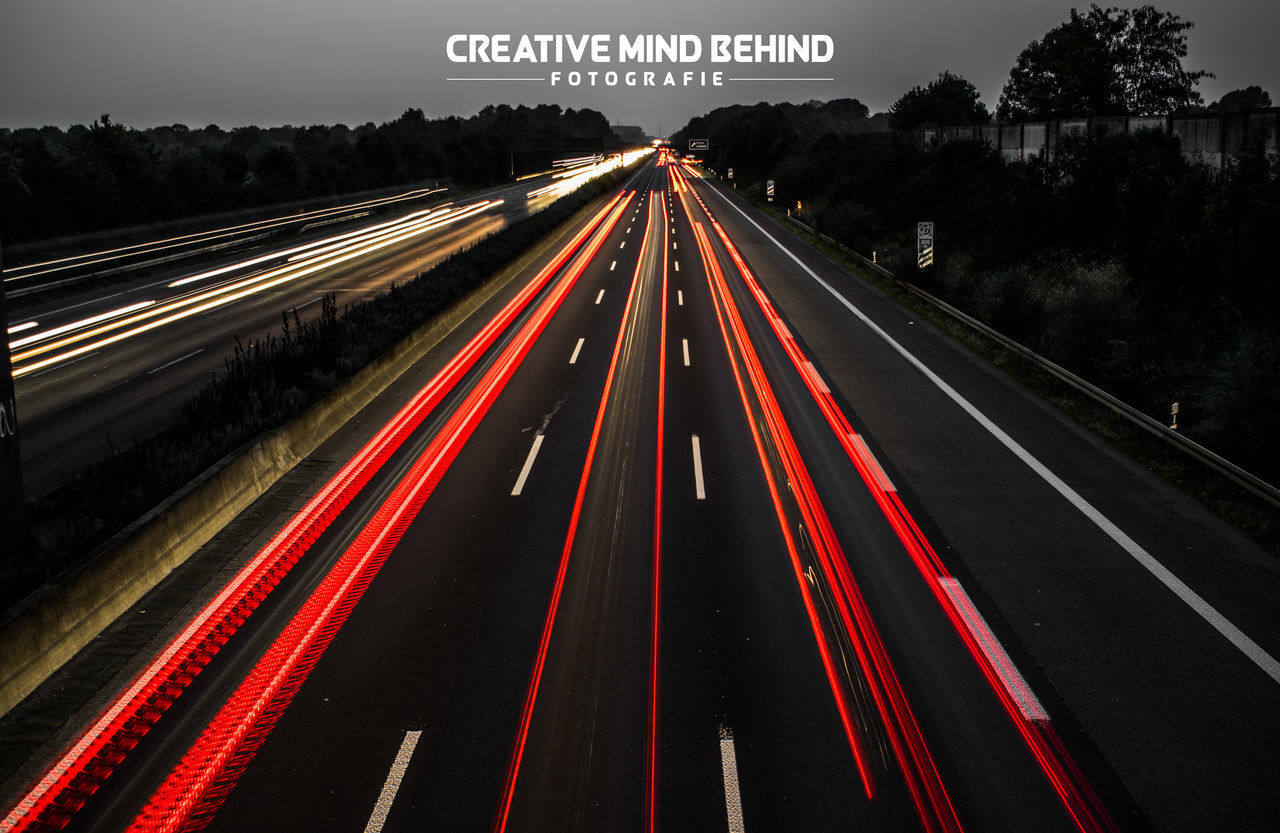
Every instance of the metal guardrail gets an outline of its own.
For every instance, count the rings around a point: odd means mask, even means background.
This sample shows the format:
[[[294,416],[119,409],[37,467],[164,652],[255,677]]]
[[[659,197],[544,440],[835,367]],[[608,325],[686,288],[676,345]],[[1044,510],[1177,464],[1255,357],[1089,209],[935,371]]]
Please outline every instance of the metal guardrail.
[[[920,288],[900,278],[879,264],[795,218],[787,216],[792,223],[856,259],[943,312],[1033,363],[1046,372],[1120,416],[1219,473],[1276,507],[1280,509],[1280,489],[1261,479],[1078,376]]]

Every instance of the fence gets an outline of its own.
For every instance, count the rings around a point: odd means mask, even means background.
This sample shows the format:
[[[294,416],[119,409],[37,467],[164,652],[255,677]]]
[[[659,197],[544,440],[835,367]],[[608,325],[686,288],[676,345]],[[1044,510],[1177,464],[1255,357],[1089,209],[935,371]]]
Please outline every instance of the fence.
[[[1048,121],[930,128],[920,129],[922,146],[929,147],[932,143],[964,138],[979,139],[992,144],[1007,162],[1021,160],[1044,154],[1051,159],[1060,136],[1096,131],[1135,132],[1142,130],[1158,130],[1179,138],[1183,154],[1189,161],[1205,164],[1215,171],[1220,170],[1249,134],[1259,131],[1265,135],[1267,153],[1277,152],[1277,136],[1280,131],[1280,107],[1233,113],[1206,113],[1169,116],[1122,116],[1065,118]]]

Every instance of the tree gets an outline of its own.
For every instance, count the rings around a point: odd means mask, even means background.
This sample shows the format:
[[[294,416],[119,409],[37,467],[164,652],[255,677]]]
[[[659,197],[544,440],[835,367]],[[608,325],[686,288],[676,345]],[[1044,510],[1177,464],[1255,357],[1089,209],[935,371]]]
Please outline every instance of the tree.
[[[942,126],[980,124],[990,121],[990,115],[977,90],[972,83],[960,76],[944,71],[924,88],[916,86],[899,98],[888,110],[889,125],[896,130],[908,130],[923,125]]]
[[[1093,6],[1085,16],[1072,8],[1069,20],[1026,47],[1017,59],[1001,95],[996,114],[1003,120],[1038,120],[1074,116],[1099,116],[1123,114],[1161,114],[1178,112],[1203,103],[1195,84],[1213,73],[1187,70],[1181,64],[1187,53],[1185,32],[1194,25],[1149,5],[1131,10]]]
[[[1225,94],[1216,102],[1209,105],[1208,110],[1215,112],[1238,112],[1247,110],[1268,108],[1272,106],[1272,100],[1269,94],[1259,86],[1253,85],[1246,88],[1233,90]]]

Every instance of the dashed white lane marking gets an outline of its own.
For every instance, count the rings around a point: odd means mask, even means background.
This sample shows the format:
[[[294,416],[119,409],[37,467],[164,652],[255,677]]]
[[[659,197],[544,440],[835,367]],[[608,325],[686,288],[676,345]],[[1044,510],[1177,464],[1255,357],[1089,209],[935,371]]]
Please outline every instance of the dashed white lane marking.
[[[1016,702],[1024,719],[1031,721],[1049,721],[1049,716],[981,615],[958,580],[951,576],[938,577],[939,583],[963,618],[967,627],[979,644],[999,676],[1004,687]]]
[[[897,492],[896,487],[889,478],[877,459],[868,446],[862,436],[856,433],[849,433],[850,440],[857,448],[861,457],[866,461],[871,468],[873,475],[881,489],[886,492]]]
[[[69,366],[98,355],[102,352],[96,350],[95,352],[80,356],[72,360],[61,363],[35,373],[30,374],[29,378],[36,378],[58,370],[64,369]]]
[[[805,370],[821,392],[828,394],[831,391],[819,374],[816,368],[811,361],[804,361]]]
[[[887,344],[920,372],[1095,525],[1249,659],[1274,681],[1280,684],[1280,663],[1181,580],[997,425],[875,323],[864,313],[738,207],[716,191],[724,202],[736,211]]]
[[[725,800],[729,833],[744,833],[744,826],[742,814],[740,790],[736,762],[736,753],[732,735],[726,727],[720,727],[720,746]]]
[[[695,492],[697,500],[705,500],[706,496],[700,447],[700,440],[697,434],[693,434],[691,440],[694,471],[695,487]]]
[[[602,288],[599,292],[595,301],[595,304],[598,305],[600,304],[606,291]]]
[[[683,306],[684,302],[682,290],[678,290],[677,293],[678,301],[678,305]]]
[[[204,348],[202,348],[148,371],[148,376],[168,368],[204,352]]]
[[[627,241],[622,241],[619,247],[620,249],[625,248],[625,242]]]
[[[531,448],[511,492],[511,496],[518,496],[521,494],[543,441],[544,435],[540,432],[534,436]]]
[[[365,829],[365,833],[380,833],[385,823],[415,748],[421,735],[421,731],[409,731],[402,742]]]
[[[613,272],[615,268],[618,261],[615,260],[611,262],[611,264],[609,270]]]
[[[674,270],[678,272],[679,271],[680,271],[679,261],[677,260],[678,261],[673,261]]]
[[[678,242],[674,242],[673,240],[673,250],[676,249],[678,249]]]
[[[625,233],[629,234],[632,229],[632,226],[628,226]]]
[[[569,361],[570,364],[576,364],[576,363],[585,340],[585,338],[580,338],[577,343]]]
[[[682,339],[683,360],[684,366],[690,366],[690,360],[688,340],[687,339]]]

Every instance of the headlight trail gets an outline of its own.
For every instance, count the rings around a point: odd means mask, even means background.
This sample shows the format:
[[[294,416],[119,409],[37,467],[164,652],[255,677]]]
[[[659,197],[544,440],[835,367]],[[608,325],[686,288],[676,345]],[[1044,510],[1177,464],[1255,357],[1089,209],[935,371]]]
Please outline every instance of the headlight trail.
[[[133,255],[142,255],[209,241],[254,231],[261,231],[305,221],[320,219],[356,209],[376,207],[399,201],[420,198],[446,189],[418,189],[392,197],[386,197],[279,218],[275,218],[116,248],[107,250],[12,267],[3,271],[10,274],[4,278],[5,282],[27,279],[75,267],[95,265],[121,259]]]
[[[183,278],[168,284],[168,288],[175,288],[252,266],[309,251],[345,239],[367,235],[374,230],[392,227],[417,218],[445,212],[444,206],[425,211],[415,212],[404,217],[355,231],[345,233],[281,251],[239,262]]]
[[[12,347],[44,342],[29,350],[15,353],[12,357],[14,365],[13,377],[17,378],[157,328],[242,299],[393,245],[499,206],[504,202],[487,200],[437,216],[432,211],[408,223],[401,222],[392,228],[384,226],[362,236],[340,235],[352,239],[322,252],[313,252],[307,260],[282,266],[242,280],[161,303],[149,302],[136,308],[107,314],[111,322],[93,327],[106,319],[96,317],[64,326],[62,332],[76,330],[75,334],[64,339],[46,342],[56,332],[43,333],[10,343]],[[63,351],[39,360],[22,363],[59,350]],[[144,306],[149,308],[140,314],[127,315]]]
[[[122,316],[153,306],[156,302],[152,300],[147,300],[118,309],[103,313],[75,322],[57,327],[45,332],[15,340],[9,343],[10,351],[26,345]],[[15,361],[28,353],[14,355],[13,360]]]

